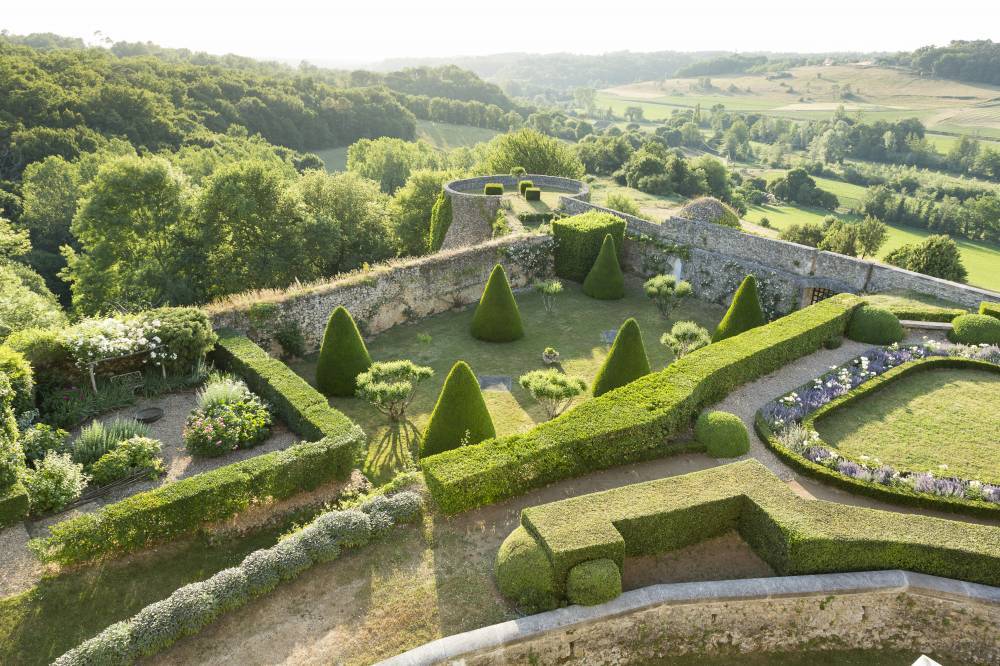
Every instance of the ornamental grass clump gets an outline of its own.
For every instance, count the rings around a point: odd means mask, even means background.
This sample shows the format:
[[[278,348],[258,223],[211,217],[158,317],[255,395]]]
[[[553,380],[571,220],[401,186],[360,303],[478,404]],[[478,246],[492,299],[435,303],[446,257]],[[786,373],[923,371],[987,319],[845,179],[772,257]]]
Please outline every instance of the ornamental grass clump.
[[[566,410],[576,397],[586,392],[587,388],[586,382],[581,379],[568,376],[554,369],[532,371],[519,376],[519,384],[537,401],[541,404],[549,419],[554,418]]]
[[[72,456],[74,461],[83,464],[86,469],[104,455],[117,447],[119,443],[133,437],[148,437],[150,433],[149,426],[131,418],[116,418],[108,423],[95,421],[84,427],[72,446]]]
[[[615,241],[611,234],[606,234],[595,263],[583,282],[583,292],[593,298],[601,300],[616,300],[624,297],[624,275],[619,264]]]
[[[326,396],[349,397],[354,396],[357,389],[357,376],[371,366],[372,360],[355,322],[348,311],[341,306],[336,308],[331,314],[326,327],[317,363],[316,374],[316,386]]]
[[[760,300],[757,281],[754,275],[747,275],[739,286],[727,311],[712,337],[712,342],[717,342],[729,338],[766,323]]]
[[[471,328],[472,337],[489,342],[510,342],[524,337],[524,332],[519,310],[505,272],[501,265],[497,264],[491,273],[473,317]]]
[[[651,278],[644,283],[644,290],[648,298],[652,300],[663,318],[668,319],[673,311],[681,301],[692,294],[692,288],[689,282],[682,280],[678,281],[673,275],[658,275]]]
[[[458,361],[452,367],[446,379],[420,443],[420,457],[432,455],[461,446],[476,444],[496,436],[495,428],[481,391],[478,380],[469,365],[463,361]]]
[[[357,395],[367,401],[380,412],[388,416],[391,422],[405,421],[405,411],[412,401],[419,383],[434,375],[433,368],[417,365],[408,360],[374,362],[368,370],[357,376]]]
[[[620,327],[607,357],[599,370],[593,384],[593,396],[597,397],[631,382],[650,373],[650,367],[639,326],[634,318],[629,318]]]
[[[660,339],[661,343],[672,351],[676,359],[681,358],[687,354],[711,344],[711,336],[707,330],[692,321],[679,321],[674,324],[669,333],[664,333]]]

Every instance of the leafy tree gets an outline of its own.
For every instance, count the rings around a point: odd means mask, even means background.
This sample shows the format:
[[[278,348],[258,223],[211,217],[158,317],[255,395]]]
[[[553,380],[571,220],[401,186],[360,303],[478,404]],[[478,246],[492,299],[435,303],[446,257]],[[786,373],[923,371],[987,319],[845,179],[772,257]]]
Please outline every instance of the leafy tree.
[[[446,172],[438,171],[419,170],[412,173],[404,186],[396,191],[392,200],[390,217],[401,254],[416,256],[426,254],[430,245],[431,221],[432,213],[447,177]]]
[[[533,398],[541,404],[550,420],[565,411],[575,398],[585,392],[587,388],[586,383],[582,379],[570,377],[554,369],[531,371],[520,376],[518,382]]]
[[[649,373],[650,367],[639,326],[634,318],[629,318],[620,327],[607,357],[598,372],[593,385],[593,395],[597,397],[614,389],[625,385]]]
[[[583,292],[593,298],[604,300],[612,300],[624,298],[624,275],[619,264],[614,240],[611,234],[606,234],[599,253],[593,266],[583,282]]]
[[[710,344],[712,340],[709,331],[692,321],[679,321],[674,324],[669,333],[664,333],[661,337],[660,342],[671,350],[674,355],[678,359],[691,352]]]
[[[391,422],[402,422],[406,420],[406,410],[414,397],[419,383],[433,376],[433,368],[417,365],[407,359],[372,363],[369,369],[357,375],[357,395],[367,401],[379,411],[389,417]]]
[[[825,230],[823,224],[816,222],[807,222],[800,224],[796,223],[789,226],[779,232],[779,239],[812,247],[816,247],[822,242]]]
[[[519,311],[504,270],[498,263],[491,273],[473,317],[471,328],[471,335],[478,339],[491,342],[508,342],[522,338],[524,334]]]
[[[712,342],[717,342],[736,335],[766,323],[759,297],[757,281],[754,275],[747,275],[739,286],[727,311],[712,337]]]
[[[357,376],[368,369],[372,363],[368,350],[353,318],[345,308],[338,306],[331,314],[326,327],[317,363],[316,374],[316,386],[324,395],[346,397],[354,396],[357,388]]]
[[[857,235],[858,226],[853,224],[834,219],[831,223],[826,225],[823,238],[817,247],[821,250],[838,253],[848,256],[857,256],[859,251]]]
[[[613,192],[608,195],[604,205],[607,208],[636,217],[645,219],[639,207],[633,199],[623,194]]]
[[[593,113],[595,108],[596,92],[594,88],[590,87],[581,86],[574,89],[573,93],[575,103],[587,113]]]
[[[634,106],[627,106],[623,114],[626,120],[630,122],[641,122],[644,118],[644,112],[642,107],[633,105]]]
[[[956,282],[964,283],[967,279],[967,271],[962,262],[959,249],[955,241],[946,235],[932,235],[919,242],[904,245],[888,253],[884,258],[885,262],[904,269]]]
[[[689,282],[682,280],[678,281],[673,275],[658,275],[651,278],[644,283],[644,289],[647,297],[651,299],[664,319],[668,319],[671,313],[681,301],[692,293],[692,288]]]
[[[66,325],[66,317],[53,294],[45,286],[43,280],[28,267],[14,262],[0,261],[0,343],[12,333],[29,328],[57,328]]]
[[[445,239],[452,220],[452,207],[451,198],[442,190],[438,195],[431,211],[429,241],[429,250],[431,253],[436,252],[441,248]]]
[[[477,378],[468,364],[463,361],[458,361],[453,366],[446,379],[437,401],[420,444],[420,456],[424,457],[466,445],[473,445],[496,436],[494,425],[481,391]]]
[[[502,174],[509,173],[511,169],[520,166],[530,173],[576,178],[581,178],[584,174],[584,167],[573,148],[557,139],[542,134],[535,130],[525,128],[520,130],[495,137],[486,145],[483,156],[476,169],[479,173],[490,174]]]
[[[7,218],[0,217],[0,260],[13,259],[28,254],[31,249],[31,243],[27,229],[16,229]]]
[[[440,169],[443,165],[443,157],[432,145],[422,141],[413,142],[389,137],[382,137],[377,139],[360,139],[348,148],[347,166],[348,170],[361,176],[378,182],[382,191],[390,195],[405,184],[413,171],[420,169]]]
[[[876,218],[867,216],[857,227],[857,245],[861,257],[870,256],[874,256],[884,244],[888,238],[888,226]]]

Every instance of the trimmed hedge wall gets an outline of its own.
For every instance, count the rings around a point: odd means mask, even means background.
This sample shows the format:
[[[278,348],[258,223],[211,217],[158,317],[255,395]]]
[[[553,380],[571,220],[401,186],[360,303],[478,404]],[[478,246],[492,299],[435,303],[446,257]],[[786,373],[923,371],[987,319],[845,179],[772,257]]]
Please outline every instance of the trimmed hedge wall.
[[[1000,303],[992,303],[984,301],[980,303],[980,306],[978,312],[981,314],[988,315],[1000,319]]]
[[[502,183],[487,183],[484,187],[484,195],[502,195],[504,192],[504,187]]]
[[[534,187],[528,187],[523,190],[523,195],[526,201],[540,201],[541,197],[541,189]]]
[[[521,195],[524,196],[525,190],[529,188],[534,188],[534,183],[530,180],[520,180],[518,183],[518,188]]]
[[[560,277],[578,282],[583,282],[596,261],[606,235],[610,234],[614,240],[620,266],[623,262],[624,237],[626,224],[625,220],[612,214],[595,211],[589,212],[552,221],[552,233],[556,243],[554,254],[555,273]]]
[[[666,368],[587,402],[525,433],[491,440],[432,456],[421,462],[430,492],[443,512],[453,514],[521,494],[554,481],[570,478],[598,469],[689,450],[704,450],[703,444],[670,445],[670,438],[687,428],[702,407],[720,400],[738,386],[756,379],[820,348],[827,338],[842,334],[852,310],[862,301],[854,295],[840,294],[754,329],[688,354]]]
[[[902,569],[991,585],[1000,585],[1000,528],[800,498],[757,460],[748,460],[706,470],[571,498],[521,510],[521,524],[542,546],[551,561],[551,586],[559,597],[565,597],[568,573],[580,563],[607,558],[621,567],[626,556],[652,555],[674,550],[735,530],[780,575],[789,575],[889,569]],[[517,589],[511,582],[500,580],[501,589]]]
[[[808,459],[784,446],[778,439],[759,410],[755,417],[755,430],[768,447],[785,462],[802,473],[853,493],[907,506],[995,518],[1000,516],[1000,505],[988,502],[920,493],[897,486],[889,486],[874,482],[853,478]],[[803,425],[815,431],[815,421],[834,410],[842,408],[887,386],[895,380],[917,372],[934,369],[963,368],[1000,372],[1000,367],[986,362],[956,357],[930,357],[903,364],[867,381],[856,388],[836,398],[803,419]],[[816,445],[835,448],[821,440],[815,440]]]
[[[52,537],[32,540],[32,546],[41,559],[67,564],[118,555],[193,532],[204,524],[228,518],[261,501],[286,498],[348,475],[353,467],[358,448],[365,438],[362,429],[341,413],[331,408],[324,397],[283,363],[271,357],[249,339],[229,331],[222,331],[214,354],[217,364],[242,376],[250,389],[268,401],[293,431],[305,438],[319,441],[300,444],[195,475],[128,498],[100,509],[56,524],[51,529]]]

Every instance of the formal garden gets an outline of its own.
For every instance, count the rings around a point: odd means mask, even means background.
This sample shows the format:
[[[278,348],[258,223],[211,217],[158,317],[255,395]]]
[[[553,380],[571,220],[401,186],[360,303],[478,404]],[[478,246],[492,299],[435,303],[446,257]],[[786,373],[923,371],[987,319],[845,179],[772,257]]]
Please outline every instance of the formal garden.
[[[554,238],[547,265],[516,286],[501,261],[490,269],[476,301],[366,335],[349,303],[333,308],[311,354],[298,321],[278,313],[277,347],[213,323],[197,308],[163,308],[14,333],[0,348],[0,390],[4,418],[0,513],[7,562],[0,608],[0,662],[69,664],[178,663],[218,658],[371,663],[446,635],[565,606],[597,606],[648,584],[900,569],[989,586],[1000,586],[1000,471],[993,427],[1000,368],[1000,317],[989,302],[973,314],[903,293],[873,298],[842,293],[774,319],[765,314],[758,277],[744,274],[725,306],[702,299],[690,283],[667,272],[642,275],[626,270],[626,221],[617,215],[594,211],[574,216],[553,215],[540,231]],[[748,421],[716,404],[758,380],[779,378],[820,353],[837,362],[806,383],[785,381],[783,394],[749,396],[759,411]],[[899,323],[923,308],[916,318],[949,323],[947,336],[920,337]],[[843,502],[818,500],[787,482],[815,480],[846,492]],[[515,199],[536,212],[548,193],[522,181]],[[895,634],[861,659],[909,647]],[[969,655],[951,643],[932,643],[952,657]],[[846,639],[823,648],[849,651],[860,646]]]

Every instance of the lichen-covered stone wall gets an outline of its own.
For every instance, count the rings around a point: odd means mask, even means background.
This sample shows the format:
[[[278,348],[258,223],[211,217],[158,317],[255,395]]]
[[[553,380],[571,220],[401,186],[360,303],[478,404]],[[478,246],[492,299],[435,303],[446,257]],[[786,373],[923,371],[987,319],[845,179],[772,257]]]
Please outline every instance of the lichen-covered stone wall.
[[[345,306],[351,313],[365,336],[372,336],[398,324],[467,305],[478,300],[493,267],[498,263],[503,265],[514,288],[525,287],[535,280],[552,275],[552,240],[546,236],[525,236],[510,236],[477,245],[404,261],[392,262],[316,284],[293,287],[287,290],[264,292],[206,307],[216,328],[227,327],[249,334],[251,326],[247,313],[253,302],[272,302],[278,305],[281,319],[292,319],[300,326],[311,349],[317,346],[334,307]]]

